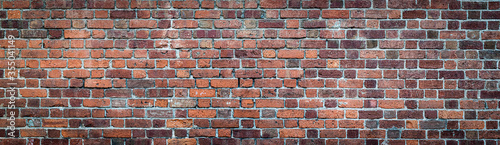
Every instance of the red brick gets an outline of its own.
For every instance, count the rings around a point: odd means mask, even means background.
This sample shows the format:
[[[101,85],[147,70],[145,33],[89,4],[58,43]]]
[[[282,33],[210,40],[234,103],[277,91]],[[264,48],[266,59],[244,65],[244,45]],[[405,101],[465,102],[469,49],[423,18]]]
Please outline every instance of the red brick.
[[[48,28],[70,28],[71,26],[71,20],[46,20],[45,22],[45,26],[43,27]]]
[[[261,8],[269,9],[286,8],[287,5],[285,4],[287,3],[286,0],[264,0],[260,1],[260,4]]]
[[[247,110],[249,109],[245,110],[238,109],[236,110],[235,108],[233,115],[233,117],[238,118],[259,118],[260,111],[258,110]]]
[[[238,87],[238,80],[236,79],[212,79],[211,82],[211,86],[215,88],[233,88]]]
[[[28,11],[23,11],[23,16],[21,16],[25,19],[44,19],[49,18],[50,14],[50,11],[46,11],[34,10],[30,10]]]
[[[168,139],[168,144],[180,144],[189,145],[193,145],[197,144],[197,142],[195,138],[187,138],[185,139]]]
[[[283,138],[304,138],[305,136],[305,131],[300,129],[280,129],[280,137]]]
[[[197,28],[198,26],[198,21],[190,20],[174,20],[173,23],[173,28],[178,28],[176,29],[183,28]]]
[[[104,130],[103,131],[103,135],[104,137],[115,138],[124,138],[131,137],[132,131],[129,129],[106,129]]]
[[[111,80],[102,80],[92,79],[89,79],[85,80],[85,87],[90,88],[111,88]]]
[[[186,1],[173,1],[172,4],[173,8],[186,9],[190,9],[199,8],[199,4],[200,5],[198,1],[190,0]]]
[[[307,18],[307,11],[305,10],[282,10],[280,14],[280,17],[283,18]]]
[[[155,28],[157,27],[157,23],[156,20],[130,20],[129,24],[129,28]]]
[[[93,11],[85,10],[70,10],[66,11],[66,18],[81,19],[87,19],[92,18],[94,17],[94,13]]]
[[[90,38],[90,32],[85,30],[64,30],[64,38],[72,39],[79,38]]]
[[[220,17],[221,13],[219,10],[200,10],[195,12],[195,18],[202,19],[218,19]]]
[[[349,10],[323,10],[322,17],[325,18],[344,19],[349,18]]]

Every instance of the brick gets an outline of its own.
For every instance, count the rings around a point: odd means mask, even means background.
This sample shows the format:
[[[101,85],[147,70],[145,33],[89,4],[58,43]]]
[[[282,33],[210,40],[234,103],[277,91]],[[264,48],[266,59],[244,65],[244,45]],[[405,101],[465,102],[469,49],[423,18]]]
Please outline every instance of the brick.
[[[102,80],[92,79],[88,79],[86,80],[85,81],[85,87],[92,88],[110,88],[111,86],[111,80]]]
[[[215,20],[214,23],[215,28],[227,28],[234,29],[241,28],[242,24],[241,21],[237,20]]]
[[[280,20],[259,20],[258,22],[259,28],[284,28],[285,24],[284,21]]]
[[[482,16],[484,19],[499,19],[500,17],[498,15],[499,11],[490,11],[483,13]]]
[[[118,138],[131,137],[132,131],[129,129],[105,129],[107,130],[103,130],[103,136],[105,137]]]
[[[129,28],[156,28],[157,26],[157,22],[154,20],[130,20],[129,23]]]
[[[442,11],[441,14],[443,19],[456,19],[463,20],[467,19],[467,12],[465,11]]]
[[[366,47],[365,41],[353,40],[342,40],[340,44],[340,48],[353,49],[362,49]]]
[[[399,38],[404,39],[425,39],[426,35],[425,31],[421,30],[403,30],[401,33],[401,37]]]
[[[304,30],[281,30],[280,32],[280,36],[278,37],[283,38],[305,38],[306,36],[306,31]]]
[[[87,19],[92,18],[94,17],[94,13],[93,11],[83,10],[70,10],[66,11],[66,18],[83,19]]]
[[[383,29],[398,29],[405,28],[406,26],[406,21],[396,20],[389,20],[387,21],[380,21],[380,28]]]
[[[131,19],[136,18],[136,11],[128,10],[112,10],[114,11],[110,11],[110,18],[115,19]]]
[[[235,77],[240,78],[258,78],[262,77],[262,70],[236,70],[235,75]]]
[[[262,31],[256,30],[237,30],[236,32],[237,38],[262,38],[263,34]]]
[[[280,129],[280,137],[283,138],[301,138],[305,137],[305,131],[300,129]]]
[[[175,8],[184,9],[190,9],[199,8],[200,5],[198,1],[193,1],[189,0],[191,1],[178,1],[172,2],[172,6]]]
[[[364,120],[340,120],[339,123],[339,127],[342,128],[361,128],[365,125],[362,124],[364,124]]]
[[[43,30],[22,30],[21,33],[21,37],[24,38],[46,38],[47,36],[47,31]]]
[[[287,4],[286,6],[286,1],[284,0],[279,0],[275,1],[271,0],[263,0],[259,2],[261,3],[260,4],[261,8],[267,9],[286,8]]]
[[[499,98],[500,91],[481,91],[480,95],[482,99],[483,98],[494,98],[492,99],[496,98]]]
[[[46,11],[34,10],[30,10],[28,11],[23,11],[23,13],[22,17],[26,19],[44,19],[49,18],[50,14],[50,11]]]
[[[237,138],[259,138],[260,136],[260,130],[233,130],[233,136]]]
[[[381,139],[390,138],[389,144],[495,144],[497,139],[499,112],[498,81],[500,74],[497,70],[500,57],[498,25],[500,2],[472,2],[449,0],[317,0],[205,1],[87,0],[18,1],[2,2],[0,29],[1,47],[8,48],[11,42],[20,49],[11,54],[23,59],[14,61],[19,74],[13,74],[8,69],[0,70],[1,86],[7,89],[10,75],[26,79],[15,81],[21,97],[14,105],[24,108],[13,111],[20,117],[43,117],[38,120],[15,119],[16,127],[35,127],[35,129],[21,129],[16,135],[19,139],[5,139],[6,144],[26,144],[26,139],[33,144],[207,144],[296,144],[379,144]],[[4,98],[11,94],[8,89],[0,91]],[[4,68],[11,66],[6,58],[0,66]],[[0,56],[9,56],[8,51],[1,51]],[[3,99],[2,104],[8,104],[8,99]],[[14,37],[15,42],[9,41],[8,37]],[[4,114],[12,110],[0,110]],[[175,129],[155,129],[164,127]]]
[[[221,14],[221,12],[216,10],[202,10],[200,11],[196,11],[195,14],[195,18],[201,19],[200,18],[206,19],[209,18],[215,19],[213,18],[219,18]]]
[[[322,60],[319,59],[315,60],[302,60],[301,62],[301,66],[304,68],[326,68],[326,60]]]
[[[282,10],[280,14],[280,17],[283,18],[307,18],[307,11],[305,10]]]
[[[420,10],[411,10],[407,11],[403,11],[403,19],[415,19],[419,18],[420,19],[424,19],[426,16],[426,11]]]
[[[486,29],[486,22],[476,21],[469,21],[465,22],[462,22],[461,24],[461,28],[464,29],[478,30],[482,30]]]
[[[88,8],[95,9],[97,8],[108,9],[114,8],[114,1],[108,0],[103,1],[95,0],[91,0],[87,2],[87,4]]]
[[[420,68],[424,68],[433,69],[440,68],[444,67],[441,65],[443,65],[443,61],[439,60],[421,60],[419,64]]]
[[[359,37],[365,38],[368,39],[380,39],[385,38],[385,31],[379,30],[360,30],[359,33]]]
[[[188,138],[184,139],[168,139],[168,144],[180,144],[193,145],[197,143],[196,139],[192,138]]]
[[[440,21],[424,20],[426,21],[421,21],[420,27],[424,29],[442,29],[446,28],[446,21]]]
[[[72,39],[79,38],[89,38],[90,36],[90,32],[85,30],[64,30],[64,38]]]
[[[349,18],[349,11],[347,10],[323,10],[322,12],[323,12],[322,16],[323,18],[327,18],[344,19]]]
[[[45,22],[45,26],[43,27],[48,28],[70,28],[71,26],[71,21],[69,20],[46,20]]]
[[[500,39],[500,34],[498,32],[492,31],[486,31],[481,34],[482,35],[481,39],[486,40],[496,39]]]

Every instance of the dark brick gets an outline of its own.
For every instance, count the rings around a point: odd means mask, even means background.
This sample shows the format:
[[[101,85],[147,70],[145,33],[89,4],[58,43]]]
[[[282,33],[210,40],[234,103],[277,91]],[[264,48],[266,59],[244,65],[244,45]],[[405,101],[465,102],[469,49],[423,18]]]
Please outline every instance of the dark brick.
[[[396,60],[380,60],[378,61],[379,67],[380,68],[403,68],[404,66],[404,61]]]
[[[105,119],[87,119],[83,120],[83,126],[88,127],[109,127],[110,125],[110,121]]]
[[[404,128],[405,126],[405,121],[399,120],[380,120],[380,128]]]
[[[456,19],[463,20],[467,19],[467,15],[466,11],[441,11],[441,15],[442,19]],[[483,19],[485,14],[483,12]]]
[[[365,38],[368,39],[381,39],[385,38],[385,31],[383,30],[360,30],[359,33],[359,37]]]
[[[465,9],[487,9],[487,2],[462,2],[462,8]]]
[[[305,8],[328,8],[328,6],[329,0],[311,0],[309,1],[302,1],[302,7]]]
[[[456,139],[464,138],[465,135],[464,131],[442,131],[441,134],[441,138],[458,138]]]
[[[500,91],[481,91],[480,96],[481,98],[486,99],[500,99]]]
[[[331,89],[322,89],[318,91],[318,96],[321,98],[337,98],[342,97],[344,96],[344,92],[343,90]]]
[[[369,0],[346,0],[345,3],[345,7],[348,8],[370,8],[371,6],[371,1]]]
[[[500,51],[493,51],[487,50],[489,51],[479,51],[479,58],[482,59],[500,59]]]
[[[405,111],[398,111],[398,119],[423,119],[423,111],[409,111],[403,110]]]
[[[240,139],[234,139],[228,138],[230,139],[222,138],[215,138],[211,141],[213,141],[213,144],[224,145],[222,144],[227,145],[239,145],[240,143]]]
[[[328,45],[327,43],[328,48],[339,48],[339,42],[335,40],[328,40]]]
[[[403,14],[403,19],[425,19],[426,17],[426,11],[422,10],[412,10],[408,11],[404,11]]]
[[[425,132],[427,131],[423,130],[403,130],[401,136],[401,138],[405,138],[418,139],[422,139],[426,137]]]
[[[318,76],[322,78],[341,78],[343,76],[343,72],[338,70],[318,70]]]
[[[251,18],[258,19],[263,18],[263,17],[262,13],[263,14],[261,10],[245,10],[244,13],[244,17],[247,18]]]
[[[310,20],[306,21],[303,21],[302,23],[302,27],[305,28],[326,28],[326,21],[320,20]]]
[[[359,97],[366,98],[383,98],[384,96],[384,91],[382,90],[360,90],[359,93]],[[365,85],[366,83],[367,79],[366,81],[365,79]]]
[[[146,136],[149,137],[172,137],[172,130],[166,130],[162,129],[160,130],[146,130]],[[176,135],[177,137],[177,133],[176,131]]]
[[[387,137],[390,138],[400,138],[401,134],[402,133],[398,130],[388,130],[387,133]],[[403,143],[404,145],[404,142]]]
[[[355,49],[361,49],[365,48],[365,41],[355,40],[341,40],[340,47],[340,48]]]
[[[443,49],[444,45],[444,42],[442,41],[420,41],[419,43],[419,47],[423,49]]]
[[[153,87],[154,85],[154,80],[128,80],[127,82],[127,86],[130,88],[146,88]]]
[[[439,98],[448,99],[464,98],[464,91],[458,90],[439,90]]]
[[[21,37],[24,38],[46,38],[47,36],[47,31],[45,30],[22,30],[21,33]]]
[[[261,50],[253,49],[249,49],[251,50],[235,50],[235,54],[236,58],[258,58],[262,57],[261,52]]]

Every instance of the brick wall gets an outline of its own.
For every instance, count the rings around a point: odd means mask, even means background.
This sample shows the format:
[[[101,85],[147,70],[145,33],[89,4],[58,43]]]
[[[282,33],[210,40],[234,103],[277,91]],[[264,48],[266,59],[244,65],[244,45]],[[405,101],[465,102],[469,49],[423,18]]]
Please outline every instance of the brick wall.
[[[405,144],[499,144],[500,96],[499,82],[500,38],[499,24],[500,2],[464,2],[453,0],[278,0],[205,1],[129,0],[34,0],[30,1],[4,0],[0,11],[1,25],[0,34],[2,78],[0,78],[2,113],[0,144],[174,144]],[[9,82],[20,94],[14,99],[16,108],[6,108],[10,101]],[[15,116],[15,137],[10,137],[7,117]],[[16,56],[15,71],[8,71],[9,54]],[[5,48],[14,44],[17,49],[11,53]],[[10,76],[18,77],[13,81],[8,80]],[[13,44],[7,38],[15,37]]]

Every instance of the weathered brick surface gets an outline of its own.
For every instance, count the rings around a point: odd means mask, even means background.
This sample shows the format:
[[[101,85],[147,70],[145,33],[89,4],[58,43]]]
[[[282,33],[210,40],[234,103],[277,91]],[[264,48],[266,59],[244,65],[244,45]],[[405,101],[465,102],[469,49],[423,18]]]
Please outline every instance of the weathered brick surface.
[[[3,117],[0,127],[5,130],[0,137],[0,144],[188,144],[445,144],[500,144],[500,106],[500,2],[450,0],[170,0],[5,0],[0,2],[0,47],[4,48],[0,53],[0,104],[5,105],[0,111]],[[8,70],[8,37],[15,37],[16,71]],[[15,101],[16,109],[7,108],[10,95],[8,82],[17,82],[18,97]],[[9,137],[7,128],[11,112],[16,113],[16,138]],[[13,73],[17,80],[8,80]]]

